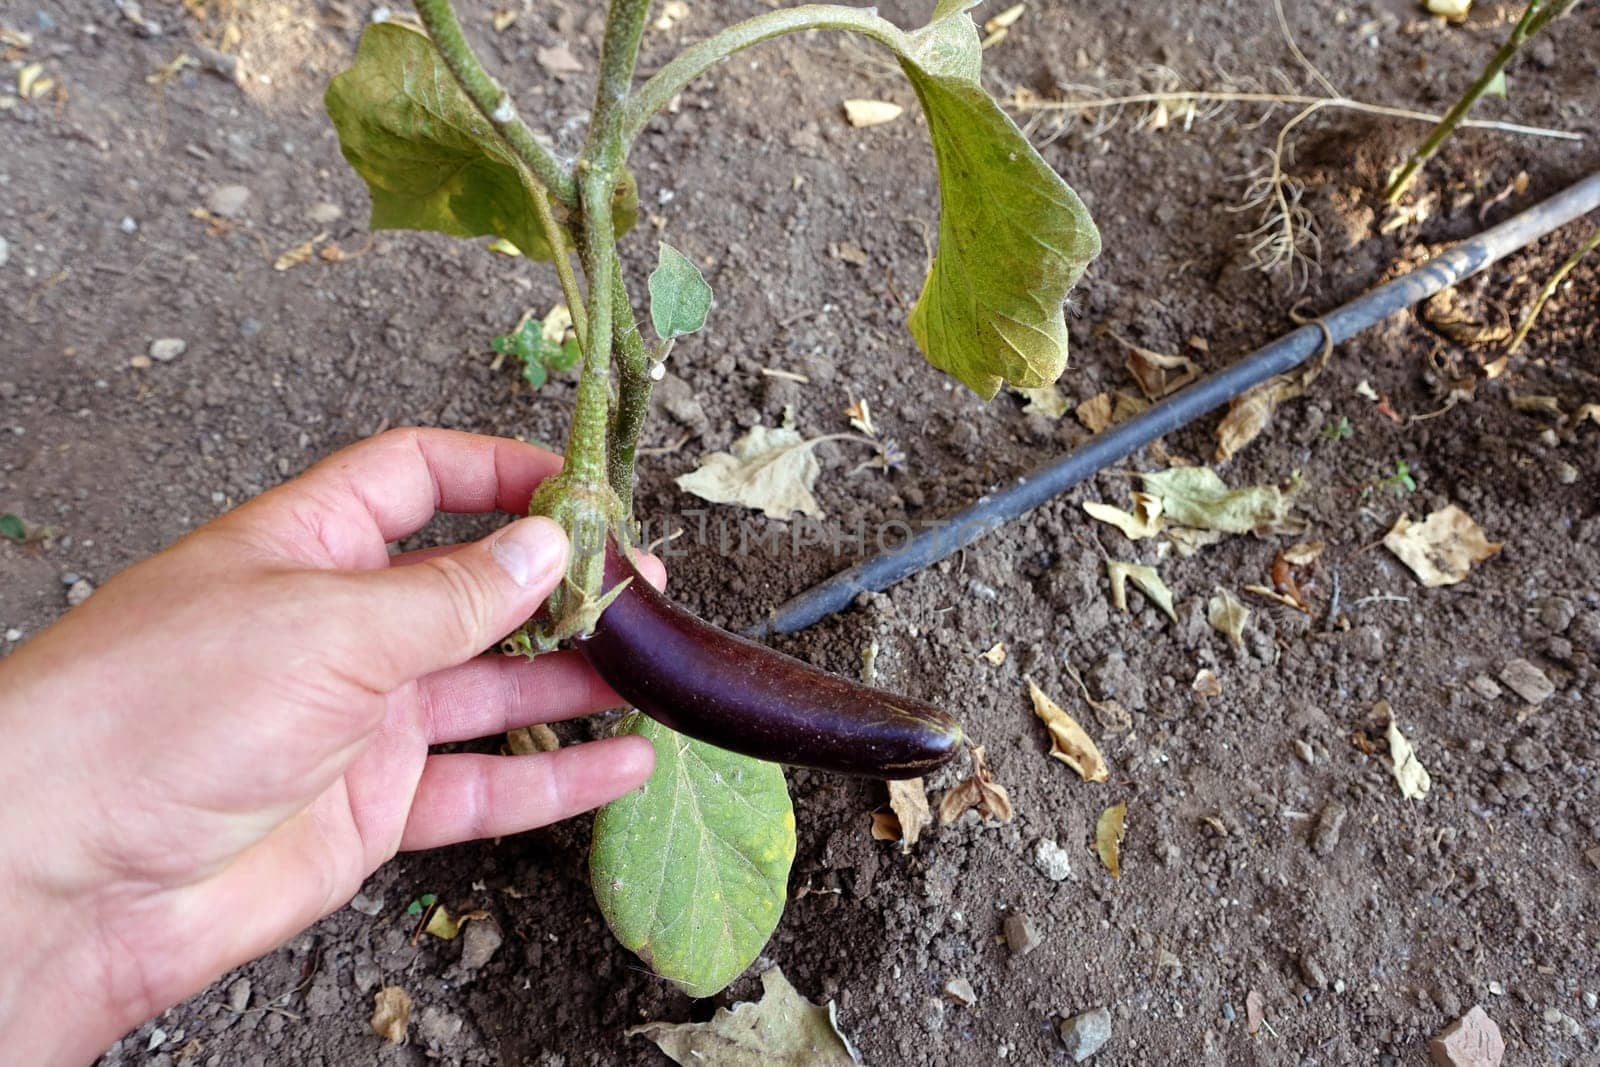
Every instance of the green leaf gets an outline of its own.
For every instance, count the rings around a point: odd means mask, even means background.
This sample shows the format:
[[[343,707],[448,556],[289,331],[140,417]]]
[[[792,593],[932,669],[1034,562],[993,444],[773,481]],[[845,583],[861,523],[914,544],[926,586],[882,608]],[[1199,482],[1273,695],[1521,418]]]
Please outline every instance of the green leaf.
[[[27,538],[26,524],[20,516],[12,513],[0,514],[0,535],[12,541],[20,544],[26,542]]]
[[[931,24],[908,36],[899,60],[926,113],[940,178],[941,210],[938,252],[907,325],[927,359],[989,400],[1004,382],[1020,388],[1038,388],[1055,381],[1066,367],[1069,340],[1062,308],[1068,292],[1100,249],[1099,235],[1083,202],[1039,154],[980,84],[981,41],[963,0],[941,0]]]
[[[519,176],[514,154],[453,79],[430,40],[423,32],[394,21],[370,25],[363,33],[354,64],[331,80],[324,101],[337,132],[344,157],[367,183],[372,199],[372,229],[415,229],[467,237],[488,235],[508,240],[528,258],[548,260],[552,254]],[[632,174],[625,174],[612,210],[619,236],[637,220],[637,191]]]
[[[619,942],[693,997],[711,996],[731,983],[759,955],[781,916],[795,845],[795,821],[781,768],[689,739],[636,712],[624,721],[623,731],[647,737],[655,746],[658,763],[644,787],[603,807],[596,818],[590,864],[592,884],[599,907]]]
[[[649,277],[650,311],[653,326],[660,341],[669,341],[698,331],[705,325],[712,297],[712,290],[694,263],[677,250],[663,242],[659,246],[659,264]]]

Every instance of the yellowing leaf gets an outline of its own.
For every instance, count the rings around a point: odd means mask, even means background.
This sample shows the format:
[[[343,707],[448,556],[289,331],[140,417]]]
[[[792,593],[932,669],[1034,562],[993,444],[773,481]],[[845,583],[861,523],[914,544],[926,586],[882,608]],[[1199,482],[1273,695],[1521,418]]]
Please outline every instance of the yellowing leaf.
[[[769,428],[758,424],[732,444],[732,452],[715,452],[703,458],[700,468],[675,479],[680,488],[712,503],[730,503],[758,509],[771,518],[788,521],[794,512],[818,519],[826,515],[811,492],[821,469],[812,451],[817,440],[808,440],[789,427]]]
[[[1083,508],[1091,517],[1116,527],[1130,540],[1138,540],[1156,536],[1163,528],[1161,499],[1153,495],[1134,491],[1133,496],[1135,508],[1132,513],[1099,502],[1087,501],[1082,504]]]
[[[1108,561],[1107,566],[1111,584],[1113,604],[1120,610],[1127,611],[1126,583],[1130,580],[1157,606],[1176,623],[1177,619],[1170,590],[1166,587],[1154,567],[1119,561]]]
[[[507,747],[513,755],[522,755],[553,751],[560,747],[560,740],[553,730],[546,724],[535,724],[531,726],[513,729],[507,732]]]
[[[1095,833],[1095,844],[1097,853],[1101,861],[1114,878],[1120,877],[1120,846],[1125,834],[1126,803],[1119,803],[1104,810],[1098,818]]]
[[[846,99],[843,104],[847,120],[853,127],[862,128],[884,124],[892,121],[903,113],[904,109],[901,105],[886,101],[859,99]]]
[[[993,666],[999,666],[1004,663],[1007,655],[1006,648],[1003,642],[994,645],[985,652],[981,654],[981,657]]]
[[[1046,726],[1052,745],[1050,755],[1071,767],[1085,781],[1102,782],[1107,780],[1109,773],[1107,765],[1096,744],[1077,722],[1047,695],[1031,678],[1026,681],[1035,714]]]
[[[1305,526],[1291,516],[1292,499],[1275,486],[1261,485],[1231,490],[1214,471],[1207,467],[1177,467],[1165,471],[1139,474],[1146,489],[1161,499],[1167,521],[1172,525],[1214,530],[1226,533],[1254,533],[1260,536],[1301,531]]]
[[[973,774],[945,793],[939,804],[939,820],[942,826],[949,824],[970,808],[976,808],[981,816],[994,818],[1001,822],[1010,822],[1014,816],[1008,792],[993,779],[985,764],[983,746],[975,746],[971,751]]]
[[[1075,409],[1076,418],[1092,433],[1099,433],[1111,426],[1124,421],[1149,406],[1145,401],[1122,392],[1114,394],[1101,393],[1082,402]]]
[[[672,1024],[657,1021],[627,1028],[626,1035],[647,1037],[676,1063],[696,1067],[747,1067],[754,1064],[773,1067],[860,1067],[859,1054],[838,1028],[835,1005],[830,1001],[825,1007],[814,1004],[795,990],[776,966],[762,973],[763,994],[760,1000],[718,1009],[708,1022]]]
[[[1420,524],[1413,524],[1408,515],[1402,515],[1383,539],[1383,544],[1411,570],[1425,587],[1437,587],[1459,583],[1467,577],[1471,566],[1498,553],[1503,543],[1489,542],[1480,526],[1458,506],[1451,505],[1432,513]]]
[[[1394,777],[1403,795],[1408,799],[1420,800],[1425,798],[1431,787],[1431,779],[1427,771],[1420,762],[1411,743],[1401,732],[1391,716],[1388,723],[1386,734]]]
[[[374,996],[374,1011],[370,1019],[371,1029],[390,1044],[397,1045],[405,1043],[413,1001],[403,988],[391,985],[380,989]]]
[[[392,19],[365,27],[353,65],[332,79],[325,95],[326,109],[337,131],[343,156],[367,183],[372,198],[372,229],[416,229],[464,237],[495,236],[507,239],[529,259],[550,260],[553,255],[519,176],[519,162],[499,134],[459,87],[425,33]],[[611,211],[619,237],[637,221],[637,185],[632,174],[624,171]]]
[[[906,323],[920,349],[933,365],[956,377],[985,399],[992,398],[1002,383],[1034,389],[1057,380],[1067,364],[1068,338],[1063,309],[1067,293],[1100,249],[1099,235],[1082,200],[1046,162],[980,82],[982,42],[962,0],[942,0],[930,25],[902,37],[895,50],[925,112],[940,180],[940,218],[937,256]]]
[[[1230,591],[1220,588],[1208,603],[1207,620],[1212,627],[1227,636],[1236,649],[1241,646],[1243,630],[1251,613]]]

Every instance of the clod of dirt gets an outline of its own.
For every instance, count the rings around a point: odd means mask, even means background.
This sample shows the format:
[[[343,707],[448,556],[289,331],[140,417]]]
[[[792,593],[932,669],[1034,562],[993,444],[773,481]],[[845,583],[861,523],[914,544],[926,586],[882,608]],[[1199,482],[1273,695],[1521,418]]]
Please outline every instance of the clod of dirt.
[[[1498,1067],[1504,1055],[1505,1046],[1497,1026],[1481,1007],[1475,1005],[1467,1014],[1440,1032],[1429,1044],[1430,1056],[1435,1067]]]
[[[406,1040],[412,1005],[411,997],[399,986],[387,986],[379,991],[374,997],[374,1011],[369,1022],[373,1031],[390,1043],[398,1045]]]
[[[1023,956],[1034,950],[1043,940],[1035,921],[1025,913],[1018,912],[1007,916],[1003,924],[1003,933],[1008,948],[1014,955]]]
[[[1510,661],[1501,669],[1500,680],[1521,698],[1531,704],[1540,704],[1554,693],[1554,687],[1546,675],[1537,667],[1525,659],[1518,658]]]
[[[242,1013],[248,1008],[252,991],[252,981],[248,978],[239,978],[230,984],[228,988],[228,1003],[231,1010],[236,1013]]]
[[[458,1015],[448,1012],[433,1005],[424,1008],[418,1021],[419,1035],[429,1046],[448,1047],[459,1036],[464,1026],[464,1020]]]
[[[654,387],[652,393],[652,403],[660,406],[674,421],[695,432],[704,432],[708,425],[708,418],[692,387],[683,379],[669,371]]]
[[[1323,857],[1330,856],[1338,845],[1343,825],[1348,816],[1348,810],[1339,802],[1331,802],[1324,806],[1318,816],[1312,838],[1312,848],[1316,855]]]
[[[1112,1019],[1108,1008],[1100,1007],[1064,1020],[1060,1023],[1059,1033],[1068,1053],[1077,1064],[1083,1062],[1100,1050],[1112,1037]]]
[[[462,935],[463,945],[460,963],[463,969],[470,971],[479,969],[488,963],[503,942],[503,937],[496,923],[492,920],[482,920],[465,925]]]
[[[1086,673],[1086,678],[1100,701],[1115,700],[1132,712],[1141,712],[1146,709],[1147,699],[1145,683],[1128,665],[1124,654],[1113,652],[1101,658]]]
[[[214,215],[224,218],[235,218],[243,214],[252,195],[250,189],[242,185],[231,184],[215,187],[206,197],[205,208]]]
[[[1071,876],[1071,864],[1069,854],[1059,846],[1055,839],[1041,838],[1035,847],[1034,860],[1035,867],[1043,874],[1053,881],[1063,881]]]

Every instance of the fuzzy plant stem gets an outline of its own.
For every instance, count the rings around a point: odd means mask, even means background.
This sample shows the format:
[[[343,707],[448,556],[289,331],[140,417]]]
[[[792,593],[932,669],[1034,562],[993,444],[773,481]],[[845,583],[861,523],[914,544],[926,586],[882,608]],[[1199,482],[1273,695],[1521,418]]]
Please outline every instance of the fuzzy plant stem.
[[[485,69],[471,48],[449,0],[415,0],[416,10],[444,62],[473,104],[494,127],[515,154],[559,201],[569,205],[576,202],[576,187],[572,171],[535,139],[533,132],[518,115],[512,98]]]
[[[618,400],[612,419],[608,444],[608,463],[611,485],[620,502],[624,519],[631,517],[634,482],[634,470],[639,434],[647,416],[652,386],[646,352],[618,264],[612,291],[614,304],[613,319],[614,342],[618,371]]]
[[[1392,204],[1398,201],[1423,167],[1459,125],[1524,44],[1553,20],[1572,8],[1578,0],[1529,0],[1528,6],[1508,37],[1475,80],[1455,103],[1391,180],[1385,194],[1386,202]]]
[[[587,350],[587,327],[585,302],[573,270],[565,236],[555,216],[548,192],[525,167],[518,166],[519,177],[530,200],[552,254],[552,261],[571,315],[580,350]]]

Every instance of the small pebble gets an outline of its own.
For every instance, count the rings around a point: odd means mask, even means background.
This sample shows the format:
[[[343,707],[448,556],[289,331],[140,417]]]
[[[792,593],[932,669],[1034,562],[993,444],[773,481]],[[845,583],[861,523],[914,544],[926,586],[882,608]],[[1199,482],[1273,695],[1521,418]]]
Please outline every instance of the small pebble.
[[[497,925],[491,920],[483,919],[467,923],[462,932],[463,947],[460,962],[463,969],[471,971],[479,969],[488,963],[503,942],[503,937]]]
[[[120,220],[119,227],[122,232],[130,235],[134,233],[138,230],[138,223],[130,216],[125,216]]]
[[[384,900],[382,896],[369,896],[363,892],[359,892],[350,900],[349,907],[358,912],[374,918],[382,912],[384,905]]]
[[[1222,1013],[1225,1020],[1231,1023],[1237,1019],[1236,1010],[1230,1002],[1225,1002],[1222,1007]]]
[[[259,320],[252,317],[247,317],[240,322],[239,329],[241,336],[248,338],[254,337],[260,333],[263,328],[263,324]]]
[[[88,580],[80,578],[77,582],[73,583],[66,592],[66,597],[69,607],[75,607],[80,605],[88,599],[94,593],[94,588]]]
[[[1498,1067],[1504,1055],[1505,1046],[1498,1027],[1481,1007],[1475,1005],[1468,1013],[1447,1027],[1428,1043],[1429,1053],[1435,1067]]]
[[[242,1013],[248,1008],[252,990],[252,984],[249,978],[241,977],[232,983],[228,988],[228,999],[230,1009],[236,1013]]]
[[[1070,856],[1054,840],[1046,838],[1038,842],[1035,849],[1034,864],[1039,871],[1053,881],[1062,881],[1071,876]]]
[[[151,342],[148,353],[149,357],[158,362],[170,362],[176,359],[186,351],[187,345],[185,340],[178,338],[161,338]]]
[[[8,381],[0,381],[0,399],[14,399],[17,395],[19,390],[15,383]]]
[[[1331,855],[1339,843],[1343,824],[1348,816],[1348,811],[1343,805],[1336,802],[1329,802],[1319,813],[1312,837],[1312,846],[1315,853],[1319,856],[1325,857]]]
[[[1528,703],[1535,704],[1541,703],[1554,693],[1554,686],[1540,669],[1526,659],[1518,658],[1507,662],[1500,672],[1500,681]]]
[[[140,354],[132,357],[128,363],[131,368],[141,370],[148,369],[154,364],[148,355]]]
[[[8,643],[14,643],[21,640],[24,635],[24,631],[18,628],[10,628],[5,633],[5,638]]]
[[[1296,754],[1301,761],[1308,766],[1314,765],[1315,760],[1315,756],[1311,747],[1305,740],[1296,738],[1293,743]]]
[[[62,584],[69,587],[77,583],[83,577],[75,572],[68,571],[62,574],[61,578]]]
[[[1571,485],[1576,483],[1581,475],[1577,467],[1567,461],[1561,461],[1556,466],[1557,481],[1563,485]]]
[[[1105,1045],[1112,1035],[1112,1019],[1108,1008],[1100,1007],[1063,1020],[1059,1027],[1059,1033],[1068,1053],[1077,1064],[1091,1057]]]
[[[969,1008],[977,1002],[977,994],[969,981],[963,977],[953,977],[944,984],[943,990],[950,999]]]
[[[233,184],[215,187],[207,196],[205,206],[212,213],[223,218],[234,218],[243,213],[251,196],[250,190],[246,186]]]
[[[10,254],[10,243],[5,239],[0,237],[0,267],[4,267],[8,262]]]
[[[1025,955],[1034,950],[1043,940],[1035,922],[1025,913],[1018,912],[1007,916],[1003,924],[1003,933],[1009,949],[1014,955]]]
[[[342,207],[332,202],[323,201],[312,206],[308,213],[308,220],[318,225],[328,225],[340,219],[344,213]]]

